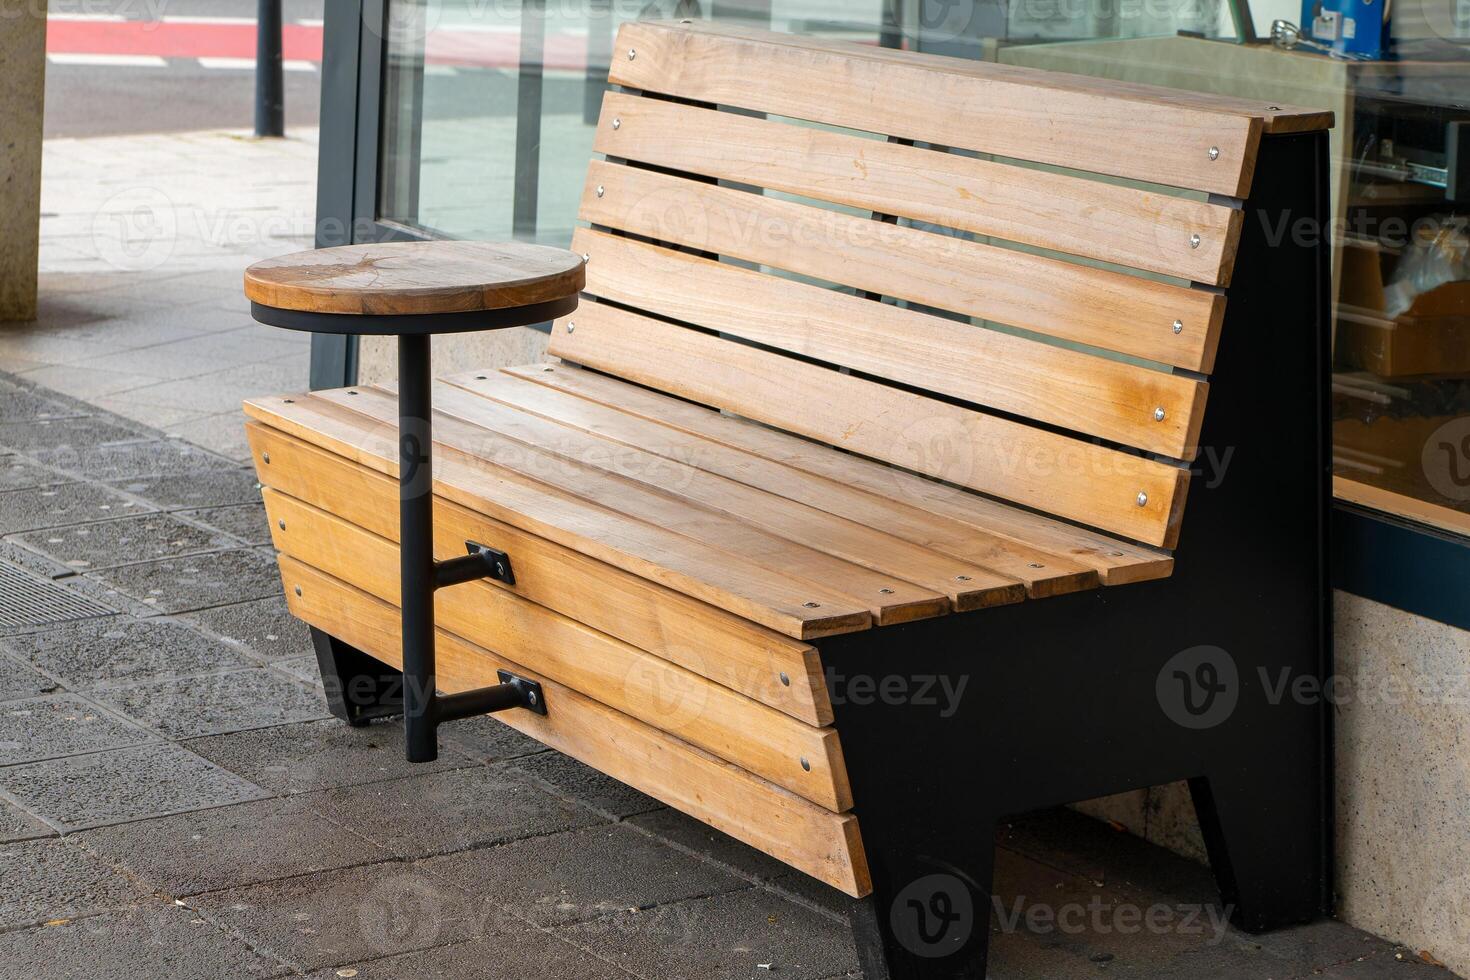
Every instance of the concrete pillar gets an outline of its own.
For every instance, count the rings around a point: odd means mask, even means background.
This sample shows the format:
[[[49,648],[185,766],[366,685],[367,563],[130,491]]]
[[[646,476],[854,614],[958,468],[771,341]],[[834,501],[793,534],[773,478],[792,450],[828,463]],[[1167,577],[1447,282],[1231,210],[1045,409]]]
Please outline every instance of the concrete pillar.
[[[0,321],[35,319],[36,311],[46,27],[46,0],[0,0],[0,119]]]

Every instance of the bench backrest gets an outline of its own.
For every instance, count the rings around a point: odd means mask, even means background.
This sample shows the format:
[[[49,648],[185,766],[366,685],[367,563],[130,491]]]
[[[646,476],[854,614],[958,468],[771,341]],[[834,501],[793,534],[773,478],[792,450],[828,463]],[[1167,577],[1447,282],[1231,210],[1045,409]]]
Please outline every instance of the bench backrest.
[[[698,23],[627,23],[619,34],[603,108],[582,203],[574,248],[587,255],[587,296],[578,312],[553,324],[550,352],[568,360],[1002,499],[1154,545],[1174,547],[1198,437],[1253,163],[1263,133],[1324,128],[1330,114],[1040,71]]]

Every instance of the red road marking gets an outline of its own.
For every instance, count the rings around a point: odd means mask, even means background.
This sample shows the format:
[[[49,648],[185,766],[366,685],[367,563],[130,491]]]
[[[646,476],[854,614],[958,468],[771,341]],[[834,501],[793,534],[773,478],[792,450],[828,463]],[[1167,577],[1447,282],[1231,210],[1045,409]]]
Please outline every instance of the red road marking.
[[[132,21],[112,22],[51,19],[47,29],[47,52],[52,53],[153,55],[168,58],[226,57],[233,58],[255,58],[256,32],[254,25]],[[320,62],[322,58],[322,28],[318,26],[283,25],[283,59]]]
[[[53,18],[48,22],[47,45],[48,53],[123,55],[149,55],[167,58],[192,58],[209,57],[253,59],[257,50],[255,25],[231,23],[175,23],[152,21],[78,21]],[[457,31],[449,28],[431,32],[426,39],[425,61],[429,65],[513,69],[519,64],[519,35],[513,32]],[[543,67],[550,70],[582,70],[586,64],[586,37],[565,34],[549,34],[543,46]],[[320,62],[322,58],[323,29],[319,26],[288,24],[283,26],[283,59]]]

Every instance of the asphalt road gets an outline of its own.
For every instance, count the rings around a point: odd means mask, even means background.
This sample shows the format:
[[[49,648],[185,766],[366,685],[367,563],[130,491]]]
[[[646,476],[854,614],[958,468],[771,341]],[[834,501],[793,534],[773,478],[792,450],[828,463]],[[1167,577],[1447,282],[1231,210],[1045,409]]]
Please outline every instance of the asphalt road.
[[[184,24],[179,18],[255,19],[254,0],[86,0],[50,0],[50,51],[56,46],[103,49],[98,52],[60,52],[48,57],[43,131],[47,138],[252,127],[254,106],[254,64],[207,67],[189,52],[187,31],[170,46],[159,31],[139,32],[138,25],[101,20],[91,24],[74,18],[122,17],[125,21]],[[318,124],[321,80],[318,64],[284,73],[287,126],[314,126]],[[284,0],[283,19],[287,25],[320,22],[323,0]],[[253,38],[253,27],[225,21],[194,33],[226,28]],[[96,45],[62,43],[81,27],[98,39]],[[121,55],[115,51],[136,41],[142,49]],[[252,39],[243,51],[230,53],[248,54],[253,62]],[[147,46],[157,42],[159,54]]]

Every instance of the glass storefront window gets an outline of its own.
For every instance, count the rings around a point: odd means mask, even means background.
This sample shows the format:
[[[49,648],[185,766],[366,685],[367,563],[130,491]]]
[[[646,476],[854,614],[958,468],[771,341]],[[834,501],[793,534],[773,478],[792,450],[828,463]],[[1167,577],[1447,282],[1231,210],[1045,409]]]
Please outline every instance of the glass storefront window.
[[[626,20],[677,17],[739,21],[790,32],[1324,108],[1336,112],[1332,163],[1335,476],[1339,497],[1458,532],[1470,533],[1470,110],[1470,1],[1408,0],[1387,5],[1358,0],[1071,0],[742,0],[389,0],[390,25],[383,93],[378,218],[423,235],[526,239],[566,245],[571,236],[617,27]]]

